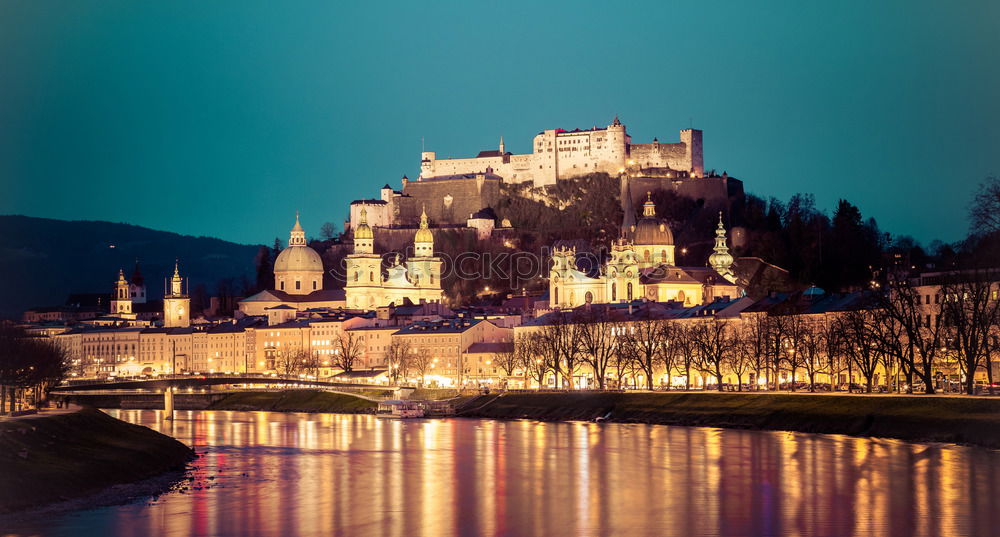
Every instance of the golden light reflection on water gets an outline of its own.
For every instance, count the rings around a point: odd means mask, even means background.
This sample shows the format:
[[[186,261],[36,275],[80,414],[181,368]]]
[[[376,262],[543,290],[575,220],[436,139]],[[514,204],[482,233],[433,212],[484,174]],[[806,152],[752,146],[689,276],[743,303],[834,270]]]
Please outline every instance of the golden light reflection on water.
[[[241,535],[284,536],[338,535],[391,537],[467,535],[725,535],[921,536],[996,535],[1000,526],[1000,452],[971,448],[805,434],[619,424],[511,422],[465,419],[386,421],[367,416],[224,412],[177,412],[174,422],[162,421],[158,411],[120,410],[111,415],[171,434],[199,451],[187,490],[171,492],[154,501],[102,509],[46,522],[35,535],[86,535],[84,528],[97,524],[101,535]]]

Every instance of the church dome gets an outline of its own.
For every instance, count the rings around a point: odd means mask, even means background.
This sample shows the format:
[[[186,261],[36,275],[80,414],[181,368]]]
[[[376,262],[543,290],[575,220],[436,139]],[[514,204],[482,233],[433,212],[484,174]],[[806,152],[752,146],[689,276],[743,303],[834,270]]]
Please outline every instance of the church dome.
[[[274,273],[295,272],[323,272],[322,261],[318,253],[307,245],[304,230],[300,224],[298,214],[296,214],[296,221],[291,231],[288,246],[277,257],[274,264]]]
[[[672,232],[665,222],[657,218],[642,218],[636,225],[633,235],[633,242],[637,245],[673,245],[674,243]]]
[[[633,243],[639,245],[673,245],[674,243],[672,232],[664,220],[656,217],[655,210],[655,205],[651,199],[651,193],[647,192],[647,200],[643,206],[643,217],[638,221],[632,234]]]
[[[274,266],[274,272],[323,272],[323,267],[321,257],[316,251],[308,246],[289,246],[283,250],[277,257]]]

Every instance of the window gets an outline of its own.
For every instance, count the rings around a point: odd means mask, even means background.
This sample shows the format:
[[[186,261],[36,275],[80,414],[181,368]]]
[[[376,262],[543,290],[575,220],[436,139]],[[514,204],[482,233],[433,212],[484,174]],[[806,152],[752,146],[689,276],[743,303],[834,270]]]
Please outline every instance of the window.
[[[280,290],[284,290],[284,281],[281,281],[280,284]]]
[[[372,282],[374,281],[374,278],[373,271],[370,271],[369,277],[369,281]]]
[[[315,290],[317,289],[317,282],[315,279],[312,283],[312,289]]]
[[[617,300],[616,291],[616,284],[614,281],[611,286],[611,300],[613,301]]]
[[[301,288],[301,281],[297,280],[295,282],[295,288],[296,290],[300,290]]]
[[[631,301],[633,298],[633,285],[630,281],[627,285],[627,300]]]

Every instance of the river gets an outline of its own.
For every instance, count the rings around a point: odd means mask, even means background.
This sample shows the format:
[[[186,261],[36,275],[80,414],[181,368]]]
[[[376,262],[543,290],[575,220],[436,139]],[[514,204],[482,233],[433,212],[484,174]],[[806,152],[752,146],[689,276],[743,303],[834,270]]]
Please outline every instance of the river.
[[[158,498],[48,517],[26,533],[43,536],[308,536],[329,535],[394,537],[472,535],[686,536],[693,535],[908,536],[1000,535],[1000,450],[824,435],[629,424],[555,423],[461,419],[386,421],[367,415],[307,414],[179,410],[174,421],[163,421],[158,410],[108,410],[110,415],[164,432],[194,447],[200,456],[192,466],[190,483]]]

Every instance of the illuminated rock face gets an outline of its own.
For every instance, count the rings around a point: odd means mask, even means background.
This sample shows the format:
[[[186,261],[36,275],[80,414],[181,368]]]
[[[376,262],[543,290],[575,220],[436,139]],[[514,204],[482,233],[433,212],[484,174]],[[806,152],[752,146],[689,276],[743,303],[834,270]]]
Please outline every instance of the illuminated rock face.
[[[275,289],[294,295],[305,295],[322,289],[323,273],[322,261],[318,253],[306,244],[305,233],[296,214],[296,222],[290,233],[288,245],[276,258],[274,266]]]
[[[441,286],[442,259],[434,256],[434,237],[429,225],[429,219],[425,211],[421,213],[420,226],[414,238],[413,255],[404,262],[398,254],[392,261],[386,276],[382,276],[382,257],[374,252],[374,233],[367,223],[365,211],[361,211],[359,224],[354,233],[354,252],[346,257],[347,279],[345,289],[346,307],[354,309],[373,309],[391,304],[402,305],[406,299],[415,304],[424,303],[440,303],[443,297]]]
[[[561,129],[544,130],[533,138],[532,153],[516,155],[506,152],[502,137],[498,150],[480,152],[475,158],[438,159],[436,152],[423,152],[421,160],[421,178],[483,173],[488,168],[506,181],[515,183],[530,182],[537,186],[554,184],[558,180],[598,172],[613,174],[626,167],[663,168],[680,171],[692,177],[702,177],[704,172],[701,130],[687,129],[680,131],[680,141],[676,143],[661,143],[655,139],[651,144],[633,144],[623,124],[616,118],[608,127],[569,131]]]

